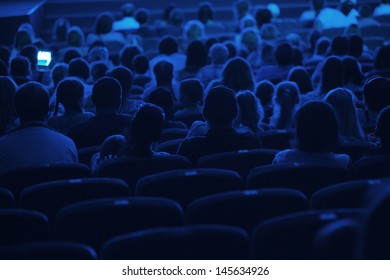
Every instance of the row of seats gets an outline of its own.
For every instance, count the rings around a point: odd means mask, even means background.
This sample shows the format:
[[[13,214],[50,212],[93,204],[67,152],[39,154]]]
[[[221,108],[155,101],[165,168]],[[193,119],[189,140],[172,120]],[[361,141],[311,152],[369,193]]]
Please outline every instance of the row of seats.
[[[314,252],[315,245],[329,236],[319,237],[318,235],[324,226],[346,219],[357,224],[364,220],[366,211],[361,209],[345,209],[299,212],[269,219],[259,223],[250,234],[242,228],[227,225],[205,224],[183,226],[180,206],[173,201],[154,198],[133,198],[117,200],[110,199],[91,201],[66,207],[57,216],[52,234],[49,233],[49,223],[47,217],[41,213],[32,210],[10,209],[0,210],[1,236],[0,259],[40,258],[61,259],[96,259],[96,251],[101,259],[268,259],[310,259],[322,257]],[[341,252],[358,240],[351,238],[340,248],[327,243],[328,253],[333,249]],[[349,250],[343,254],[350,256],[354,253]]]

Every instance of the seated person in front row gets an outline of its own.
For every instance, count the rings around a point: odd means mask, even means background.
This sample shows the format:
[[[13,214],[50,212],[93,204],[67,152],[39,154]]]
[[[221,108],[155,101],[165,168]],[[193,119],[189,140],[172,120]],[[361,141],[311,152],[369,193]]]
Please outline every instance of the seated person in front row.
[[[337,164],[343,167],[349,167],[351,160],[349,156],[345,154],[335,154],[330,152],[339,145],[339,141],[338,122],[336,114],[333,108],[329,104],[322,102],[314,101],[305,104],[296,112],[295,117],[297,148],[284,150],[276,154],[273,163],[312,163]]]
[[[34,82],[29,82],[20,87],[16,93],[15,98],[15,107],[21,123],[20,127],[8,133],[0,138],[0,173],[3,173],[11,169],[42,164],[63,163],[71,163],[78,162],[78,157],[76,147],[72,140],[58,132],[48,127],[44,122],[47,116],[49,107],[49,93],[41,84]]]
[[[245,149],[257,149],[263,147],[258,137],[250,133],[238,133],[233,127],[233,122],[236,118],[238,114],[238,108],[236,96],[234,91],[224,86],[216,86],[210,90],[206,98],[203,110],[203,115],[207,122],[208,126],[208,131],[205,136],[193,137],[185,140],[178,149],[177,154],[185,156],[194,164],[202,156],[214,153],[224,152]]]

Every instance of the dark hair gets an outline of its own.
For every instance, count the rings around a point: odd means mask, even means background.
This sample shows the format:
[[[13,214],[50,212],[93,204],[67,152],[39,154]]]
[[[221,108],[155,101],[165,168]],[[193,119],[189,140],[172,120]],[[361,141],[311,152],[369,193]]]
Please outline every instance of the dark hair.
[[[266,106],[271,103],[273,96],[275,92],[275,86],[268,80],[263,80],[257,84],[256,91],[256,96],[261,102],[262,106]]]
[[[16,77],[25,77],[30,75],[31,74],[30,69],[31,69],[30,64],[30,62],[26,57],[22,56],[17,56],[11,60],[10,68],[10,72],[11,76]]]
[[[347,55],[349,51],[349,41],[348,37],[342,35],[338,35],[333,38],[331,44],[331,51],[333,55],[342,56]]]
[[[141,49],[139,47],[135,46],[129,46],[130,45],[123,47],[123,48],[120,53],[120,61],[121,65],[131,70],[132,70],[132,64],[133,58],[137,55],[142,53]]]
[[[70,25],[69,21],[65,18],[59,18],[55,21],[53,29],[53,37],[54,41],[62,42],[66,42],[67,38],[68,28],[69,30]]]
[[[38,48],[32,45],[27,45],[29,46],[25,46],[20,52],[20,55],[26,57],[30,61],[30,65],[31,69],[32,70],[36,69],[37,62],[37,58]]]
[[[95,34],[99,35],[102,34],[106,34],[112,31],[112,27],[114,20],[114,18],[112,14],[108,12],[104,12],[99,15],[98,16],[95,22],[94,30]]]
[[[366,82],[363,88],[363,94],[364,102],[368,110],[376,112],[380,112],[383,108],[390,105],[390,96],[389,92],[390,84],[390,80],[379,76],[375,76]]]
[[[120,83],[116,79],[109,77],[103,77],[94,83],[92,91],[92,99],[93,103],[97,109],[119,109],[121,103],[122,89]]]
[[[298,110],[295,115],[296,133],[298,148],[300,150],[311,153],[320,152],[329,152],[339,144],[338,123],[337,117],[335,111],[329,104],[322,102],[316,102],[308,102]]]
[[[170,36],[166,36],[160,41],[158,46],[160,55],[161,54],[170,55],[170,54],[177,53],[178,51],[178,42],[174,38]]]
[[[132,85],[133,78],[133,74],[132,71],[125,67],[121,66],[118,66],[113,68],[106,73],[107,76],[115,79],[121,84],[122,92],[122,99],[127,95],[130,93]]]
[[[384,146],[390,146],[390,128],[389,130],[390,124],[390,106],[388,106],[381,110],[381,111],[378,116],[376,123],[375,135],[381,140],[381,145]]]
[[[255,13],[255,17],[258,28],[260,28],[263,24],[268,23],[270,23],[273,16],[272,17],[272,13],[269,9],[263,8],[258,8]]]
[[[170,14],[172,10],[176,8],[176,4],[174,3],[167,3],[164,8],[163,13],[163,18],[165,21],[169,21]]]
[[[172,63],[164,60],[162,60],[155,64],[153,68],[153,72],[156,80],[157,86],[160,86],[167,83],[171,84],[173,77],[173,72],[174,68]]]
[[[165,114],[166,119],[167,121],[172,119],[174,114],[174,103],[171,92],[170,92],[166,89],[162,87],[158,87],[151,92],[146,101],[150,103],[154,104],[162,108]]]
[[[18,30],[14,38],[14,45],[15,49],[20,50],[25,46],[32,44],[33,40],[31,34],[28,30],[24,29],[20,30]]]
[[[147,56],[139,54],[140,55],[136,55],[133,59],[133,68],[136,73],[141,74],[145,74],[149,69],[149,60]]]
[[[161,135],[162,131],[164,127],[165,118],[163,110],[159,107],[155,105],[151,104],[143,104],[137,111],[131,124],[131,137],[133,144],[135,143],[147,146],[151,145],[153,143],[158,141]]]
[[[6,65],[7,67],[9,64],[9,60],[11,53],[10,49],[6,46],[0,46],[0,60],[2,60]]]
[[[363,51],[363,39],[361,36],[357,35],[353,35],[349,37],[349,55],[354,57],[356,58],[360,57]]]
[[[210,89],[207,95],[205,100],[205,104],[203,110],[203,116],[209,123],[213,123],[219,125],[225,125],[230,123],[237,117],[238,111],[238,107],[235,92],[231,89],[225,86],[217,86]]]
[[[198,70],[207,64],[207,53],[206,49],[204,45],[201,41],[197,40],[193,40],[189,45],[187,49],[186,68],[188,70],[192,71],[196,71]]]
[[[50,75],[53,81],[54,86],[56,87],[61,80],[65,78],[68,74],[68,65],[64,63],[56,63],[52,69],[51,70]]]
[[[121,7],[122,15],[125,17],[132,17],[134,13],[134,5],[131,3],[126,3]]]
[[[303,94],[313,91],[313,87],[311,79],[309,74],[306,69],[306,68],[300,66],[296,66],[290,70],[288,77],[288,80],[294,82],[298,85],[300,93]]]
[[[63,59],[64,63],[70,64],[69,63],[70,61],[76,58],[82,58],[81,52],[76,48],[74,47],[71,47],[67,48],[64,54],[64,58]]]
[[[273,99],[274,105],[274,115],[278,116],[275,118],[276,122],[274,126],[279,129],[283,129],[287,127],[294,113],[296,105],[298,105],[300,100],[299,95],[299,89],[297,85],[293,82],[280,82],[275,88],[275,94]],[[279,105],[279,110],[275,110],[276,104]]]
[[[315,48],[318,40],[321,38],[321,34],[318,30],[312,29],[309,33],[307,37],[308,37],[307,40],[310,44],[309,46],[310,46],[309,52],[312,53],[314,53]]]
[[[343,58],[342,63],[343,61],[344,69],[344,77],[345,83],[347,83],[352,82],[352,83],[360,86],[363,84],[364,76],[360,65],[356,59],[356,58],[348,56],[348,57]]]
[[[17,91],[15,95],[15,106],[16,110],[21,122],[36,121],[44,121],[48,113],[49,105],[49,94],[46,88],[42,84],[35,82],[28,82],[21,86]]]
[[[80,47],[83,45],[84,39],[84,34],[80,27],[76,26],[73,26],[69,28],[67,35],[67,42],[68,46]]]
[[[92,79],[95,81],[105,76],[108,69],[107,62],[101,61],[93,61],[90,66]]]
[[[241,90],[254,90],[254,85],[252,71],[247,61],[241,58],[237,57],[232,59],[231,59],[226,63],[222,73],[222,84],[233,90],[237,92]]]
[[[168,21],[171,25],[179,26],[183,25],[182,24],[185,20],[185,15],[183,10],[175,7],[175,8],[170,11]]]
[[[227,47],[229,54],[228,58],[230,59],[231,58],[235,58],[237,55],[237,49],[235,43],[232,41],[226,41],[222,43]]]
[[[149,11],[147,9],[141,8],[136,11],[135,18],[137,22],[141,25],[142,25],[148,22],[149,20]]]
[[[283,66],[293,65],[294,53],[293,48],[290,43],[286,42],[281,42],[276,46],[275,53],[275,60],[278,65]]]
[[[322,67],[321,72],[321,93],[324,94],[333,89],[344,86],[344,67],[343,63],[339,58],[334,56],[329,56],[325,61],[325,62]]]
[[[243,91],[238,93],[237,98],[237,102],[238,106],[240,109],[241,123],[246,126],[250,128],[252,132],[256,133],[260,130],[258,124],[261,118],[260,112],[260,108],[258,99],[255,97],[251,91]]]
[[[58,110],[59,104],[62,104],[66,110],[70,110],[75,111],[82,112],[82,109],[84,101],[84,85],[79,79],[75,78],[66,78],[59,83],[56,90],[56,105],[54,113],[54,117],[58,114]]]
[[[390,45],[385,45],[381,46],[375,56],[374,63],[374,69],[389,69],[390,67]]]
[[[325,56],[328,54],[329,50],[329,49],[331,42],[328,37],[320,37],[316,42],[314,53],[318,55],[322,55]]]
[[[17,86],[13,80],[8,77],[0,77],[0,133],[1,136],[4,132],[8,123],[16,118],[15,99],[15,95],[17,88]]]
[[[198,7],[198,20],[205,24],[210,20],[213,20],[214,15],[213,14],[212,4],[209,2],[201,2]]]
[[[69,62],[68,71],[68,75],[71,76],[78,77],[86,81],[89,78],[90,74],[90,70],[88,62],[84,59],[80,58],[74,58]]]
[[[201,102],[202,102],[203,98],[204,91],[203,87],[201,83],[198,79],[185,79],[180,82],[180,89],[179,87],[180,95],[182,98],[184,95],[187,100],[191,105],[195,105]]]

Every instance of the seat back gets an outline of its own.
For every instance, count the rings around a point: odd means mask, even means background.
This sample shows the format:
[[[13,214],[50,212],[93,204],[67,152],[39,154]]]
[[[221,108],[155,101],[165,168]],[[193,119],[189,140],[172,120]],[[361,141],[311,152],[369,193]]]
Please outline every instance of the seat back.
[[[135,195],[138,196],[152,196],[169,198],[179,202],[184,208],[191,202],[199,198],[212,194],[235,190],[241,189],[243,185],[241,177],[235,172],[229,170],[211,169],[192,169],[190,170],[178,170],[165,172],[145,177],[139,180],[136,186]]]
[[[79,162],[84,164],[88,166],[90,166],[92,156],[97,153],[100,152],[101,147],[99,146],[90,146],[92,147],[88,147],[77,149]]]
[[[54,181],[37,185],[24,189],[20,198],[20,206],[23,208],[37,210],[45,214],[51,220],[53,220],[58,210],[68,205],[83,201],[104,198],[117,198],[129,196],[129,189],[126,183],[120,179],[104,178],[87,178],[85,179],[76,179],[61,181]]]
[[[248,176],[247,183],[247,187],[251,189],[256,188],[292,188],[297,189],[309,196],[319,189],[329,185],[345,181],[349,179],[349,170],[338,165],[295,163],[288,163],[282,164],[269,165],[257,167],[251,170]]]
[[[361,159],[355,162],[352,167],[352,177],[355,179],[372,179],[379,178],[390,177],[390,155],[379,155],[378,156],[374,156]]]
[[[270,149],[282,150],[286,149],[291,148],[291,143],[290,143],[294,135],[294,131],[290,130],[268,130],[270,131],[265,131],[260,133],[259,136],[263,146],[263,148]]]
[[[271,219],[259,224],[253,232],[252,239],[253,259],[268,259],[289,260],[295,259],[300,260],[313,258],[313,246],[316,234],[323,226],[340,219],[348,218],[361,219],[367,211],[354,209],[347,210],[326,211],[310,211],[298,213]]]
[[[180,226],[183,222],[183,213],[180,205],[169,199],[132,197],[124,199],[108,199],[88,201],[75,204],[65,207],[59,211],[56,217],[54,225],[54,235],[57,240],[64,240],[85,243],[97,249],[104,241],[119,235],[149,228],[169,226]]]
[[[22,190],[27,187],[41,183],[46,182],[58,180],[63,180],[81,178],[86,178],[91,176],[91,173],[89,169],[86,165],[78,163],[62,163],[60,164],[48,164],[18,169],[15,169],[1,175],[0,176],[0,186],[8,189],[12,192],[17,200]]]
[[[173,128],[166,128],[168,129],[163,129],[161,136],[158,142],[160,143],[165,142],[171,140],[184,138],[187,136],[188,130],[189,129]]]
[[[233,227],[217,225],[201,225],[199,226],[190,226],[171,228],[161,228],[142,231],[118,237],[108,241],[101,247],[100,256],[104,259],[144,259],[148,260],[161,259],[167,260],[171,259],[190,260],[201,259],[205,260],[228,259],[234,259],[236,260],[249,258],[249,239],[247,233],[241,229]]]
[[[271,164],[278,150],[266,149],[255,149],[251,150],[240,150],[236,151],[213,154],[204,156],[200,158],[197,162],[197,168],[218,168],[232,170],[238,172],[244,180],[247,176],[249,171],[255,167],[265,165]]]
[[[145,176],[170,170],[188,169],[192,166],[188,159],[182,156],[174,155],[168,155],[166,156],[162,156],[146,157],[142,158],[138,157],[128,157],[109,160],[105,161],[101,164],[100,164],[97,172],[99,177],[119,178],[125,181],[128,185],[132,193],[136,184],[139,179]]]
[[[180,145],[184,140],[184,138],[180,138],[182,139],[176,139],[163,142],[162,142],[155,147],[155,151],[158,152],[166,152],[172,154],[176,154],[177,151]]]
[[[295,212],[306,211],[308,208],[308,201],[305,195],[297,190],[287,189],[260,189],[258,190],[236,191],[208,196],[195,201],[188,206],[186,219],[188,224],[222,224],[240,227],[250,232],[256,225],[265,220],[279,216],[289,214]]]
[[[41,213],[36,211],[19,209],[0,209],[0,245],[9,245],[25,243],[37,241],[44,241],[48,239],[49,231],[49,223],[47,217]]]

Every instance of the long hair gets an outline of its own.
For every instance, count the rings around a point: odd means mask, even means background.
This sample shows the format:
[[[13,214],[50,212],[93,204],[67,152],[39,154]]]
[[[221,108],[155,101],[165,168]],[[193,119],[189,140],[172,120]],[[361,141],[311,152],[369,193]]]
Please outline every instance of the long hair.
[[[243,90],[248,90],[253,91],[254,89],[253,74],[248,62],[241,58],[237,57],[231,59],[226,63],[222,73],[222,84],[230,88],[236,92]]]
[[[240,110],[241,124],[248,127],[255,133],[259,132],[259,127],[258,125],[262,117],[262,108],[259,101],[252,92],[248,91],[243,91],[238,93],[237,97],[237,101]]]

